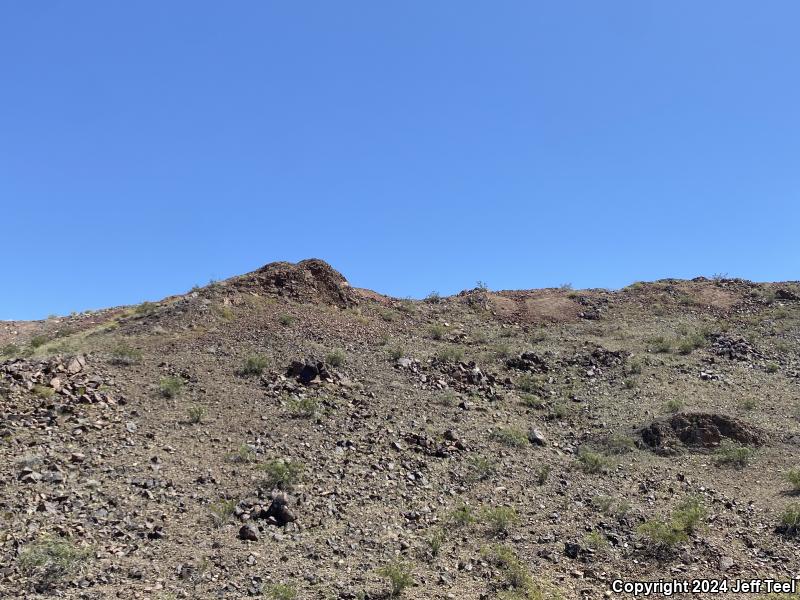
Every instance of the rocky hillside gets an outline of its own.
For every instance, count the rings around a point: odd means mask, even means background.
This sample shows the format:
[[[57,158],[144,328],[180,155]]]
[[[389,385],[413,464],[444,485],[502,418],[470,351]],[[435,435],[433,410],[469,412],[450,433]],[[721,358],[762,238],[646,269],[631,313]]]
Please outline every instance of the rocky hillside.
[[[613,580],[789,578],[800,574],[800,284],[761,284],[722,278],[637,283],[619,291],[556,289],[493,292],[484,287],[422,301],[396,299],[353,287],[323,260],[295,263],[280,263],[157,302],[35,322],[0,322],[0,596],[15,598],[173,598],[362,599],[388,598],[517,599],[633,597],[610,592]],[[728,592],[720,596],[704,592],[674,597],[759,597]]]

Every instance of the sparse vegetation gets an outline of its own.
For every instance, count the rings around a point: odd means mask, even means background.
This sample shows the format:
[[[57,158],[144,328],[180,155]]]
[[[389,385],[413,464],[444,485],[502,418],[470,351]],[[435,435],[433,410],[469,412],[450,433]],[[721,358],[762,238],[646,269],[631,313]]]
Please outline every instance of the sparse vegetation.
[[[213,504],[209,507],[209,512],[215,527],[222,527],[233,515],[237,505],[237,501],[232,499],[228,500],[223,499]]]
[[[471,524],[475,521],[474,511],[469,505],[462,503],[457,505],[449,515],[447,521],[457,527],[465,527]]]
[[[54,395],[55,391],[52,387],[37,384],[32,387],[33,393],[37,396],[44,399],[49,398]]]
[[[288,584],[279,583],[271,585],[268,590],[267,595],[271,600],[296,600],[298,596],[296,588]]]
[[[380,568],[375,572],[380,576],[388,580],[390,587],[390,597],[399,597],[405,589],[413,584],[413,579],[410,569],[407,564],[401,561],[395,561]]]
[[[476,455],[469,457],[468,462],[469,479],[473,481],[481,481],[489,478],[495,474],[497,467],[495,461],[484,456]]]
[[[243,376],[258,376],[262,374],[268,365],[268,359],[262,355],[250,355],[246,360],[238,372]]]
[[[536,481],[539,486],[543,485],[547,482],[551,469],[550,465],[543,465],[536,471]]]
[[[303,397],[301,398],[294,398],[289,403],[289,409],[292,416],[298,418],[311,418],[317,416],[320,411],[320,406],[319,402],[316,398],[308,397]]]
[[[748,465],[754,454],[754,450],[750,447],[737,445],[727,441],[723,441],[715,453],[715,463],[719,466],[731,466],[738,469],[744,468]]]
[[[502,428],[494,430],[491,434],[492,439],[508,447],[520,448],[528,445],[529,442],[526,433],[516,428]]]
[[[265,474],[263,482],[264,487],[269,489],[276,488],[286,490],[290,490],[293,486],[299,482],[305,469],[303,465],[299,462],[285,459],[275,459],[264,463],[261,467]]]
[[[201,423],[204,418],[207,414],[207,408],[203,406],[199,405],[191,405],[187,410],[188,423],[196,424]]]
[[[32,337],[29,344],[32,348],[37,349],[50,341],[48,337],[44,335],[37,335]]]
[[[673,413],[678,413],[686,406],[683,400],[675,398],[665,401],[665,408],[666,412]]]
[[[278,319],[280,324],[285,327],[288,327],[292,325],[295,321],[294,317],[288,314],[281,314]]]
[[[61,539],[45,536],[24,546],[18,558],[18,565],[23,572],[39,581],[40,585],[46,589],[51,587],[60,579],[80,573],[85,567],[91,555],[91,549],[80,546],[68,539]]]
[[[344,365],[346,361],[346,357],[343,351],[339,349],[337,349],[328,353],[325,358],[325,362],[329,365],[333,367],[340,367]]]
[[[537,409],[541,409],[545,407],[545,403],[538,395],[529,393],[522,393],[520,397],[522,404],[527,407]]]
[[[442,299],[440,294],[436,291],[432,291],[426,296],[425,301],[429,303],[436,304],[440,303]]]
[[[433,530],[427,538],[427,540],[432,556],[437,557],[446,539],[444,529],[438,527],[433,529]]]
[[[786,507],[781,514],[781,524],[784,529],[784,533],[788,535],[797,535],[800,531],[800,503],[793,503]]]
[[[161,395],[166,398],[174,398],[178,396],[183,387],[183,381],[181,378],[169,376],[161,379],[159,385],[159,390]]]
[[[610,466],[610,462],[609,459],[600,453],[588,448],[582,447],[578,452],[577,457],[581,470],[586,473],[591,474],[598,474],[607,471]]]
[[[132,347],[124,342],[120,342],[111,350],[111,363],[122,366],[128,366],[140,363],[142,359],[142,351]]]
[[[442,361],[447,362],[459,362],[463,361],[464,353],[462,349],[455,346],[447,346],[440,349],[437,353],[437,358]]]
[[[649,340],[649,344],[651,352],[660,353],[670,353],[672,350],[672,342],[666,338],[662,336],[658,336]]]
[[[784,478],[789,482],[792,487],[792,492],[796,494],[800,494],[800,469],[794,467],[785,473]]]
[[[428,331],[430,337],[435,340],[440,340],[444,337],[445,331],[444,327],[435,323],[434,325],[429,326]]]
[[[498,506],[485,509],[482,513],[482,518],[486,524],[490,532],[495,535],[502,535],[508,533],[509,529],[518,521],[518,516],[516,511],[513,507]]]

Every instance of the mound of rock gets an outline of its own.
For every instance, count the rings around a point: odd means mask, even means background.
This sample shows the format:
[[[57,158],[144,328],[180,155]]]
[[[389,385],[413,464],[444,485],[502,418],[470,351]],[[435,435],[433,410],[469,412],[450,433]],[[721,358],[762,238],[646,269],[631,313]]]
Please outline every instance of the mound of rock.
[[[743,338],[735,338],[724,335],[717,335],[714,340],[711,347],[711,352],[719,356],[725,357],[731,360],[747,361],[755,357],[761,357],[761,355],[753,346],[753,345]]]
[[[538,373],[544,373],[548,371],[548,366],[543,358],[533,352],[524,352],[519,355],[506,360],[506,366],[511,369],[527,371]]]
[[[761,445],[764,441],[763,435],[753,427],[742,421],[728,416],[710,413],[678,413],[664,420],[657,421],[644,428],[641,432],[643,442],[659,454],[669,455],[678,453],[681,448],[712,449],[719,446],[722,441],[726,439],[746,445]]]
[[[343,275],[334,269],[327,262],[317,259],[307,259],[297,263],[281,262],[270,263],[261,268],[234,281],[236,287],[257,293],[287,297],[303,302],[318,302],[344,306],[350,306],[358,303],[357,296]]]

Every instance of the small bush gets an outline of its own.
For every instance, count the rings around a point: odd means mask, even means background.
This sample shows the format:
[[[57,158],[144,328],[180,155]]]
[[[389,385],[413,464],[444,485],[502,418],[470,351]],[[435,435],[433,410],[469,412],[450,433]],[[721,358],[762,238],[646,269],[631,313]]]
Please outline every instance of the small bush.
[[[401,346],[395,345],[387,349],[387,353],[390,359],[395,361],[405,356],[405,349]]]
[[[230,454],[228,458],[233,462],[244,464],[252,463],[256,461],[256,451],[248,444],[242,443],[234,453]]]
[[[597,531],[592,531],[585,536],[584,542],[587,547],[592,549],[596,551],[601,551],[605,549],[608,545],[608,540],[601,532]]]
[[[38,335],[33,337],[30,341],[30,346],[35,349],[40,347],[50,341],[48,337],[44,335]]]
[[[552,407],[550,413],[550,418],[554,419],[561,420],[568,418],[572,412],[570,406],[563,402],[556,402]]]
[[[665,410],[670,413],[675,413],[680,412],[684,408],[685,404],[683,400],[679,399],[669,399],[665,404]]]
[[[239,373],[244,376],[256,376],[261,375],[268,365],[268,361],[266,357],[261,355],[251,355],[246,360],[242,367],[240,368]]]
[[[305,469],[301,463],[294,461],[283,459],[277,459],[266,462],[261,468],[266,473],[262,484],[268,488],[276,488],[286,490],[291,489],[295,484],[299,482]]]
[[[447,519],[447,522],[457,527],[465,527],[471,524],[475,521],[474,510],[468,505],[464,503],[461,503],[450,513]]]
[[[57,539],[46,536],[24,546],[18,558],[19,568],[30,577],[36,578],[45,589],[51,587],[60,579],[80,573],[91,556],[91,549],[79,547],[69,540]]]
[[[492,432],[490,437],[494,440],[506,446],[518,448],[526,446],[529,442],[526,434],[521,430],[513,428],[496,429]]]
[[[191,405],[187,410],[188,423],[197,424],[202,422],[203,418],[207,415],[207,411],[206,407],[199,405]]]
[[[319,401],[314,398],[307,397],[303,398],[297,398],[290,401],[289,405],[289,409],[292,416],[298,418],[310,418],[319,414],[320,408]]]
[[[295,600],[298,596],[296,589],[292,586],[287,584],[273,584],[269,589],[267,593],[268,597],[272,600]]]
[[[142,359],[142,351],[132,347],[125,343],[119,343],[111,350],[111,363],[122,366],[128,366],[140,363]]]
[[[504,534],[508,532],[512,525],[518,521],[518,516],[516,510],[510,507],[497,506],[485,509],[482,514],[482,516],[490,530],[493,534],[498,535]]]
[[[346,360],[346,356],[342,350],[337,349],[328,353],[325,358],[326,363],[333,367],[340,367],[345,364]]]
[[[741,410],[745,411],[749,411],[754,409],[758,405],[756,398],[745,398],[740,401],[739,406]]]
[[[543,383],[540,377],[530,374],[525,374],[517,379],[514,386],[521,391],[530,394],[541,394],[543,390]]]
[[[442,348],[438,351],[437,356],[438,359],[445,362],[460,362],[463,360],[464,356],[463,350],[460,348],[452,346],[449,346]]]
[[[787,481],[791,484],[793,493],[800,493],[800,469],[794,468],[786,472],[784,476]]]
[[[621,516],[628,512],[630,507],[627,501],[623,499],[618,499],[611,496],[599,495],[592,498],[592,504],[594,508],[603,514],[609,516]]]
[[[672,342],[664,337],[662,336],[658,336],[649,340],[649,345],[652,352],[659,353],[670,353],[672,350]]]
[[[16,356],[20,352],[20,348],[15,344],[11,343],[3,346],[0,350],[0,356],[11,357]]]
[[[511,589],[497,597],[507,600],[555,600],[562,597],[556,592],[546,588],[532,577],[524,563],[520,561],[513,549],[507,546],[499,545],[495,545],[482,549],[482,554],[487,562],[499,569],[504,577],[506,586]]]
[[[155,310],[157,306],[154,302],[145,301],[134,308],[134,313],[139,316],[146,316],[152,314]]]
[[[635,442],[631,437],[620,434],[612,434],[604,441],[603,448],[606,453],[612,455],[618,455],[627,453],[631,451],[635,448]]]
[[[536,481],[539,486],[544,485],[547,481],[552,468],[548,465],[543,465],[537,470],[536,477]]]
[[[440,325],[431,325],[428,329],[429,336],[435,340],[441,340],[444,336],[445,332],[445,328]]]
[[[471,456],[468,460],[468,468],[469,472],[468,477],[471,481],[480,481],[488,479],[496,473],[497,465],[492,459],[482,456]]]
[[[678,340],[678,353],[685,355],[691,354],[695,350],[702,347],[705,343],[705,336],[699,332],[695,332],[685,336]]]
[[[774,373],[778,372],[779,368],[778,364],[774,363],[775,362],[771,362],[766,365],[766,369],[767,373]]]
[[[635,380],[628,378],[623,381],[623,385],[625,389],[629,389],[630,390],[635,388],[636,384]]]
[[[672,518],[674,524],[687,534],[691,535],[696,531],[700,523],[706,517],[707,512],[703,504],[702,499],[698,496],[690,496],[683,499],[674,512]]]
[[[679,543],[687,540],[687,535],[679,526],[672,522],[667,522],[656,520],[650,520],[637,527],[637,534],[643,539],[649,542],[653,551],[657,554],[663,554],[672,551],[675,546]]]
[[[179,394],[183,386],[183,379],[176,377],[165,377],[160,380],[159,386],[159,390],[162,396],[166,398],[174,398]]]
[[[425,302],[437,304],[441,302],[442,299],[440,294],[436,291],[432,291],[426,296],[425,301]]]
[[[49,398],[54,395],[55,391],[52,387],[45,386],[37,384],[32,387],[33,393],[37,396],[44,399]]]
[[[431,533],[427,539],[428,544],[431,551],[431,553],[434,557],[438,556],[443,545],[446,539],[445,531],[441,528],[435,528]]]
[[[209,506],[209,510],[214,526],[219,528],[223,526],[231,517],[234,513],[237,504],[237,500],[221,500]]]
[[[794,503],[787,506],[781,514],[781,524],[788,535],[796,535],[800,530],[800,504]]]
[[[537,409],[541,409],[545,407],[545,403],[538,395],[529,393],[524,393],[520,395],[522,404],[527,407]]]
[[[279,323],[285,327],[289,327],[290,326],[294,323],[295,319],[290,315],[286,314],[282,314],[279,318]]]
[[[744,468],[748,465],[754,454],[754,450],[745,446],[740,446],[727,442],[723,442],[717,450],[715,454],[715,461],[718,466],[731,466],[738,469]]]
[[[405,589],[413,584],[413,579],[411,575],[409,567],[404,563],[400,561],[396,561],[378,569],[376,573],[380,576],[388,580],[390,585],[390,597],[399,597]]]
[[[609,468],[610,464],[608,459],[600,453],[587,448],[581,448],[577,455],[580,467],[585,473],[596,474],[605,472]]]

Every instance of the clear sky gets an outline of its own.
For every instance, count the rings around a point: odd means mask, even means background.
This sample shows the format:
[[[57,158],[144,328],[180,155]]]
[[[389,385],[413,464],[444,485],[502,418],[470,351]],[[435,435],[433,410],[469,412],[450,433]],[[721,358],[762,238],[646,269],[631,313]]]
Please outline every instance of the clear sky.
[[[29,318],[156,299],[279,260],[323,257],[356,285],[403,297],[454,293],[483,280],[493,289],[544,287],[570,282],[576,287],[620,287],[637,280],[725,273],[757,280],[800,279],[800,2],[719,0],[621,1],[492,1],[434,0],[306,2],[163,0],[50,2],[0,2],[0,319]]]

